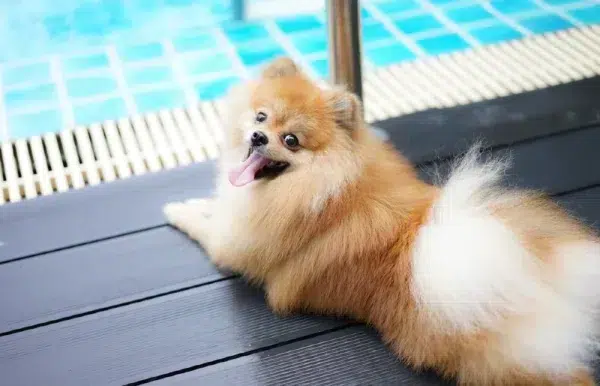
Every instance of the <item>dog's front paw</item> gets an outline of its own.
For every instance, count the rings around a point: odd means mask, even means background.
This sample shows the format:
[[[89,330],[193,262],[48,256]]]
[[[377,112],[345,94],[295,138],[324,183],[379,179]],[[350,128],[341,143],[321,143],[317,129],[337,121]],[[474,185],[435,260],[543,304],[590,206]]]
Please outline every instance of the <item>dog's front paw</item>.
[[[186,218],[188,217],[188,210],[186,204],[183,202],[174,202],[166,204],[163,208],[163,213],[167,219],[168,223],[176,227],[180,227],[180,225],[184,223]]]
[[[168,223],[186,234],[197,241],[204,245],[208,240],[211,227],[210,223],[211,211],[211,200],[203,199],[195,199],[182,202],[174,202],[166,204],[163,208],[163,212],[166,218]]]
[[[163,208],[163,212],[169,223],[178,227],[180,223],[188,221],[185,219],[192,219],[200,217],[203,218],[208,218],[212,216],[212,200],[208,199],[192,199],[180,202],[173,202],[166,204]]]

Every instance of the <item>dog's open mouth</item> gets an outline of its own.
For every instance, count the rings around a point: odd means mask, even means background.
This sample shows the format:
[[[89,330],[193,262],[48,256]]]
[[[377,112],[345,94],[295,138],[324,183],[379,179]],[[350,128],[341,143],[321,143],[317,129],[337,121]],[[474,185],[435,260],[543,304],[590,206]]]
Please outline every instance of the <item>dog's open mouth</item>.
[[[228,176],[231,184],[238,187],[243,186],[257,179],[268,177],[272,178],[275,177],[285,170],[290,164],[286,162],[272,160],[251,147],[245,160],[239,165],[231,169]]]

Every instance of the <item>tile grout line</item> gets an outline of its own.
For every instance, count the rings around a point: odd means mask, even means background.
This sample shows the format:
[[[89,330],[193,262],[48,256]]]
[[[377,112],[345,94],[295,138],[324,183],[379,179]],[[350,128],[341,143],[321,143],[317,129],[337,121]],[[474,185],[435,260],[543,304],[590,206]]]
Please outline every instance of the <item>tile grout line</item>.
[[[189,84],[193,83],[187,76],[184,71],[180,68],[179,62],[176,58],[176,51],[173,43],[171,39],[166,39],[161,43],[164,49],[171,68],[176,82],[181,88],[183,91],[187,102],[190,106],[198,104],[198,98],[196,94]]]
[[[573,10],[582,8],[586,8],[590,6],[599,5],[599,4],[598,0],[581,0],[583,1],[578,1],[571,3],[565,4],[560,7],[564,10]]]
[[[59,105],[62,112],[63,126],[70,129],[74,128],[75,122],[75,117],[73,107],[70,102],[68,94],[68,90],[62,71],[59,58],[58,56],[53,56],[50,60],[50,74],[52,79],[56,85]]]
[[[112,71],[117,83],[118,92],[125,102],[126,107],[129,115],[136,115],[138,112],[137,106],[128,86],[123,70],[123,67],[119,57],[115,45],[110,45],[106,47],[106,51],[109,61],[109,66]]]
[[[418,57],[422,57],[427,56],[426,52],[414,41],[412,39],[397,28],[390,19],[369,2],[364,2],[363,7],[369,11],[373,17],[377,20],[401,43],[408,48]]]
[[[212,29],[218,41],[221,41],[223,44],[226,52],[229,57],[232,61],[234,67],[238,69],[241,77],[244,79],[249,79],[251,76],[251,74],[247,67],[243,63],[241,59],[238,54],[234,45],[225,34],[220,27],[216,27]]]
[[[421,0],[421,3],[425,9],[429,11],[431,15],[440,20],[447,29],[456,33],[467,42],[470,46],[475,47],[481,46],[481,43],[467,32],[464,28],[462,28],[457,24],[447,17],[438,7],[434,5],[428,0]]]
[[[484,1],[480,3],[483,8],[489,12],[499,20],[505,23],[511,27],[525,36],[531,36],[533,33],[521,25],[513,19],[504,15],[487,2]]]
[[[306,61],[304,55],[302,55],[289,39],[281,30],[272,19],[264,23],[265,27],[269,33],[284,49],[291,57],[296,63],[303,65],[304,69],[308,72],[310,76],[316,79],[320,78],[319,74],[315,71],[310,62]]]
[[[188,78],[194,81],[212,81],[236,74],[233,72],[228,70],[226,71],[222,71],[212,72],[190,76]],[[85,72],[77,74],[73,76],[69,76],[70,80],[79,79],[86,79],[87,77],[104,76],[113,75],[110,71],[102,70],[89,70]],[[5,87],[5,91],[17,91],[37,87],[43,85],[47,85],[48,81],[33,81],[26,83],[21,83],[15,86]],[[137,85],[129,87],[130,90],[134,91],[144,90],[147,88],[151,89],[165,87],[168,85],[172,85],[172,82],[166,81],[159,81],[161,82],[148,83],[141,85]],[[160,63],[160,65],[169,66],[169,63]],[[141,68],[151,67],[153,66],[138,66]],[[112,93],[103,93],[107,95]],[[76,100],[78,98],[72,98]]]
[[[555,14],[564,19],[568,21],[575,26],[580,27],[584,25],[578,20],[562,10],[560,7],[553,6],[547,3],[543,0],[533,0],[535,4],[536,4],[541,8]]]

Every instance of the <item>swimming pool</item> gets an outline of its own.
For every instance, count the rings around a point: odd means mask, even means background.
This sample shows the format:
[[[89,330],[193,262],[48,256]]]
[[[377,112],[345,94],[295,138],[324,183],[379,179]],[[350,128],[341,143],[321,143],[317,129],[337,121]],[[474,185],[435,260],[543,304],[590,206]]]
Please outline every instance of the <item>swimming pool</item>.
[[[250,75],[264,63],[279,55],[291,55],[315,77],[326,77],[328,70],[324,8],[309,14],[297,14],[265,20],[234,21],[231,1],[201,0],[65,0],[60,3],[48,0],[32,0],[0,6],[0,140],[23,138],[71,127],[218,98],[233,84]],[[434,55],[577,26],[600,23],[600,1],[596,0],[402,0],[362,0],[364,61],[366,69],[385,66],[420,57]]]

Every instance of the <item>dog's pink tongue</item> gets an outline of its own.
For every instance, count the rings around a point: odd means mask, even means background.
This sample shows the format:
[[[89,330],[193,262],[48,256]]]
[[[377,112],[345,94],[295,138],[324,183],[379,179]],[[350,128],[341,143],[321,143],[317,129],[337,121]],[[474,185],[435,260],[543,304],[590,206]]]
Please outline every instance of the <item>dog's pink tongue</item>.
[[[228,177],[231,184],[237,187],[243,186],[253,181],[257,172],[262,168],[267,165],[270,161],[269,159],[261,155],[254,151],[248,158],[248,159],[241,163],[240,165],[229,170]]]

